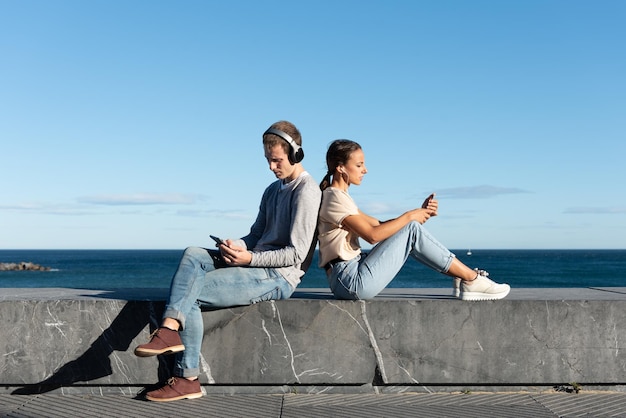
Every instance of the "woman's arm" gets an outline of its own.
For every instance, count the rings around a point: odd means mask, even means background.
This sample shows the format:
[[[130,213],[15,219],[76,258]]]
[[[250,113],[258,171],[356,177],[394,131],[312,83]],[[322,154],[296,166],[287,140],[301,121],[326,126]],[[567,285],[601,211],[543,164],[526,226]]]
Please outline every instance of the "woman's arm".
[[[376,218],[370,216],[364,213],[359,209],[359,215],[363,216],[366,221],[372,226],[377,226],[381,224],[381,221],[380,221]]]
[[[359,236],[370,244],[375,244],[390,237],[411,221],[416,221],[423,225],[430,217],[437,215],[438,202],[434,199],[434,195],[430,195],[425,201],[422,208],[410,210],[404,213],[398,217],[384,222],[381,222],[359,210],[359,214],[346,217],[343,221],[343,226]]]

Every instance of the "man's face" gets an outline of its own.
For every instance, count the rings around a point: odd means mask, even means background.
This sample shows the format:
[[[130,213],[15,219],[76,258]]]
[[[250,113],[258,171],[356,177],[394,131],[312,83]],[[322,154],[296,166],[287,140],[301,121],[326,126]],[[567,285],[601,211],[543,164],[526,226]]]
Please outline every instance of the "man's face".
[[[293,175],[297,165],[293,165],[289,162],[288,155],[279,143],[268,151],[265,152],[265,156],[269,164],[270,169],[278,179],[289,181],[294,180]]]

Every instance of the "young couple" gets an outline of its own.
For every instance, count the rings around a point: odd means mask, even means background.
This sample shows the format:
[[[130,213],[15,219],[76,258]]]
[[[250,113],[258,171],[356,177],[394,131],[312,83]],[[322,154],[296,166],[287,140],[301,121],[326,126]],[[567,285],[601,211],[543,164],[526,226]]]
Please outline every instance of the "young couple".
[[[320,263],[326,270],[332,293],[339,299],[366,299],[374,297],[392,280],[409,256],[440,272],[453,277],[458,286],[461,300],[491,300],[505,298],[510,286],[497,284],[488,279],[485,272],[468,268],[420,226],[437,213],[438,204],[433,193],[420,208],[412,210],[392,220],[381,222],[361,212],[348,194],[349,185],[360,185],[366,171],[364,154],[360,146],[353,141],[339,140],[332,142],[327,153],[328,172],[319,187],[301,164],[304,155],[300,132],[291,122],[279,121],[270,126],[263,135],[264,154],[270,169],[278,180],[270,184],[263,193],[257,217],[248,235],[236,240],[228,239],[213,249],[191,247],[186,249],[172,280],[169,297],[160,327],[152,334],[149,342],[134,349],[137,356],[146,357],[164,354],[176,354],[173,375],[163,387],[146,393],[147,400],[164,402],[201,397],[199,360],[203,334],[201,308],[220,308],[247,305],[262,301],[289,298],[310,265],[317,240],[316,231],[319,227]],[[360,252],[359,237],[376,246],[366,256]]]

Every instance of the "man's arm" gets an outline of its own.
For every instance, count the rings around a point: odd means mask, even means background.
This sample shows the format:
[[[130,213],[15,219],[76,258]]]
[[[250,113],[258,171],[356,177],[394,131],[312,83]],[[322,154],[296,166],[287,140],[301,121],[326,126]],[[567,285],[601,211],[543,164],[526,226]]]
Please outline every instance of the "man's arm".
[[[293,192],[289,217],[289,222],[275,227],[286,228],[284,232],[289,239],[282,248],[272,249],[264,251],[253,252],[250,266],[257,267],[283,267],[299,265],[307,258],[316,233],[318,213],[321,199],[321,191],[313,178],[308,176]]]

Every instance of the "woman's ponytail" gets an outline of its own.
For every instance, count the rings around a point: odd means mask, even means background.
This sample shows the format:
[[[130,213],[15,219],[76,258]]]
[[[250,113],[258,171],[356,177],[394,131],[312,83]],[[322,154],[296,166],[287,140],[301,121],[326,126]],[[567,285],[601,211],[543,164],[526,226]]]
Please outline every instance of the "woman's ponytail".
[[[331,183],[331,173],[329,170],[322,180],[320,184],[320,188],[322,191],[329,187]]]

